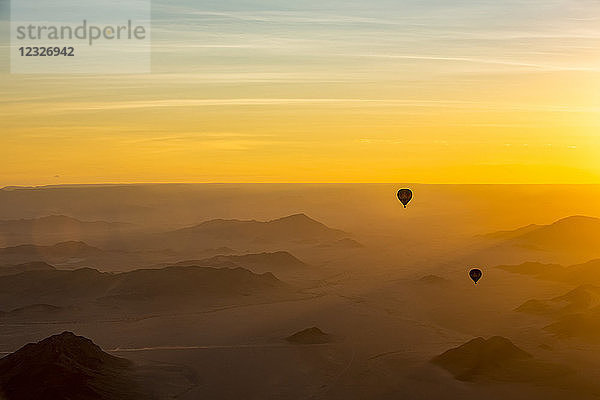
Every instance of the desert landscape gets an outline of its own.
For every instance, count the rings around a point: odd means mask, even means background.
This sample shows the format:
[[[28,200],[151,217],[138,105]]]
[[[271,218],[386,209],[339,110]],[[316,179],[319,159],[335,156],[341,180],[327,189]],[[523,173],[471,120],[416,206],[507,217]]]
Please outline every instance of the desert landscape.
[[[543,399],[597,398],[600,345],[600,276],[598,272],[600,225],[597,186],[348,184],[324,185],[177,185],[89,185],[3,188],[0,192],[0,327],[1,343],[0,388],[7,399],[49,398],[266,399],[504,398]],[[395,197],[397,187],[412,187],[414,198],[405,210]],[[484,271],[481,280],[475,285],[468,276],[474,266]],[[559,202],[559,198],[578,198],[576,202]],[[508,195],[522,199],[518,203],[507,201]]]

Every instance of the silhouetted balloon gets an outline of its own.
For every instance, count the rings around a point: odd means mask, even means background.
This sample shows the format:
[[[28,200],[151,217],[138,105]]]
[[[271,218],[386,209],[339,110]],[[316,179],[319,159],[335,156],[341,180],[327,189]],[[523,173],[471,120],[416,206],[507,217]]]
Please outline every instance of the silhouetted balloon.
[[[407,205],[411,200],[413,195],[413,194],[411,190],[409,189],[402,189],[398,191],[397,196],[400,201],[404,206],[405,209]]]
[[[477,283],[481,278],[483,274],[481,270],[479,269],[471,269],[469,273],[470,278],[477,284]]]

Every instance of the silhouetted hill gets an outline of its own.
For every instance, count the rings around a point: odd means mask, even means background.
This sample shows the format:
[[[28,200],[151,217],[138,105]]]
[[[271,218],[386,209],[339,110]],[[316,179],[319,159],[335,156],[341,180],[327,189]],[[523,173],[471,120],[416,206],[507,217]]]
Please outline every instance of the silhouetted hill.
[[[479,237],[497,240],[503,240],[512,239],[523,235],[536,230],[543,225],[532,224],[513,230],[507,230],[489,233],[487,234],[477,236]]]
[[[281,282],[272,273],[257,274],[242,268],[213,268],[190,266],[188,267],[169,267],[161,269],[154,269],[138,270],[121,274],[111,275],[110,287],[106,292],[105,297],[114,297],[152,299],[163,297],[190,297],[201,298],[216,297],[245,296],[279,290],[287,289],[287,285]]]
[[[69,241],[47,246],[40,246],[31,244],[0,248],[0,265],[10,266],[38,262],[43,262],[54,265],[60,268],[95,267],[105,270],[130,270],[144,266],[157,264],[161,262],[170,261],[177,257],[175,252],[166,250],[130,251],[104,250],[81,241]]]
[[[580,264],[572,265],[565,268],[564,273],[561,280],[566,282],[575,283],[600,285],[600,259],[596,259]]]
[[[568,266],[564,266],[557,264],[551,264],[533,263],[529,262],[518,265],[503,265],[497,267],[509,272],[532,276],[536,278],[541,279],[581,285],[584,284],[595,284],[600,285],[600,259],[596,259],[585,263]]]
[[[573,311],[579,311],[583,309],[588,309],[597,306],[600,302],[600,287],[588,284],[578,287],[561,296],[555,297],[552,301],[565,304],[564,311],[570,312]]]
[[[584,312],[594,308],[600,306],[600,287],[588,284],[577,287],[564,295],[555,297],[547,300],[536,300],[538,299],[529,300],[517,308],[516,311],[542,315],[553,315]]]
[[[531,358],[531,355],[517,347],[510,340],[497,336],[486,340],[482,338],[476,338],[456,348],[451,349],[436,357],[431,362],[442,367],[454,375],[456,379],[468,381],[474,380],[478,377],[487,377],[494,376],[503,369],[510,368],[513,362]]]
[[[498,252],[529,252],[536,255],[536,259],[542,259],[573,262],[578,262],[600,257],[600,218],[581,216],[572,216],[557,221],[549,225],[531,225],[512,231],[497,232],[483,236],[499,242],[494,246]]]
[[[554,334],[560,338],[576,338],[591,342],[598,343],[600,342],[600,309],[597,307],[586,312],[580,312],[568,314],[558,317],[555,323],[550,324],[543,329]]]
[[[67,231],[74,229],[80,230],[86,228],[101,231],[125,227],[131,226],[130,224],[101,221],[92,221],[94,222],[83,221],[63,215],[53,215],[49,216],[31,219],[7,220],[0,220],[0,232],[23,233],[27,233],[39,231],[42,233],[50,232],[58,230]]]
[[[323,344],[331,342],[332,338],[329,334],[325,333],[317,327],[312,327],[298,332],[286,338],[286,342],[287,341],[294,344]]]
[[[0,267],[0,276],[5,275],[12,275],[24,272],[32,271],[47,270],[53,270],[56,268],[51,265],[41,261],[32,262],[11,266]]]
[[[589,382],[585,382],[575,375],[570,368],[561,365],[534,359],[532,355],[524,351],[505,338],[497,336],[486,340],[482,338],[476,338],[458,347],[451,349],[432,359],[432,363],[444,368],[458,380],[472,382],[489,381],[523,383],[556,387],[564,389],[589,390],[597,391]]]
[[[280,252],[238,255],[220,255],[201,260],[196,260],[184,261],[174,264],[178,266],[200,266],[223,267],[231,268],[234,267],[241,267],[249,269],[255,272],[276,272],[295,270],[306,268],[306,264],[288,252],[284,251],[278,251]]]
[[[31,271],[20,274],[0,277],[0,303],[6,308],[14,308],[34,304],[51,304],[62,307],[87,303],[127,305],[136,302],[141,306],[160,305],[166,307],[176,304],[190,306],[214,302],[231,301],[235,298],[243,298],[249,296],[271,296],[288,292],[288,286],[269,273],[256,274],[241,268],[173,267],[159,269],[146,269],[114,274],[110,273],[102,273],[94,269]]]
[[[600,342],[600,287],[592,284],[585,284],[579,286],[563,295],[554,297],[549,299],[532,299],[525,302],[514,311],[540,315],[553,319],[555,321],[543,329],[563,338],[570,338],[574,337],[594,342]]]
[[[115,357],[104,352],[90,340],[76,335],[70,332],[65,332],[59,335],[52,336],[37,343],[31,343],[0,360],[0,389],[7,400],[54,399],[86,400],[111,399],[140,399],[145,398],[136,388],[135,382],[128,378],[133,364],[127,360]]]
[[[505,270],[509,272],[521,274],[525,275],[538,276],[561,274],[564,272],[564,266],[557,264],[549,264],[534,262],[527,262],[517,265],[500,265],[496,267]]]
[[[515,309],[515,311],[520,312],[539,315],[545,315],[553,312],[553,307],[545,301],[534,299],[530,299],[532,300],[528,300]]]
[[[27,263],[39,261],[44,261],[53,264],[59,264],[67,262],[72,259],[84,259],[98,256],[102,254],[102,250],[95,247],[90,246],[83,242],[70,241],[60,243],[50,246],[26,245],[22,245],[11,247],[0,248],[0,264],[6,265]]]
[[[81,241],[93,239],[101,239],[106,238],[111,235],[115,235],[129,231],[134,227],[130,224],[101,221],[83,221],[63,215],[52,215],[44,217],[31,219],[7,220],[0,221],[0,246],[12,246],[20,244],[28,244],[49,245],[57,242],[76,241]]]
[[[279,244],[296,245],[311,244],[340,239],[347,235],[345,232],[331,228],[303,214],[298,214],[290,216],[265,222],[253,220],[228,220],[220,219],[208,221],[195,226],[161,234],[155,239],[165,247],[178,249],[185,248],[196,248],[200,245],[205,248],[209,247],[230,246],[234,248],[264,248]]]

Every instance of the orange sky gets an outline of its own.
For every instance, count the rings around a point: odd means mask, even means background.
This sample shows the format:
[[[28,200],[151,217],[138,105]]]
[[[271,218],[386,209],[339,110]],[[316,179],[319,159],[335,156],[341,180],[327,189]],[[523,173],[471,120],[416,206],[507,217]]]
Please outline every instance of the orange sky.
[[[449,1],[444,7],[432,1],[395,3],[382,2],[377,11],[354,0],[343,4],[308,2],[299,8],[240,5],[221,10],[219,3],[191,6],[183,1],[154,4],[153,74],[92,76],[0,75],[2,94],[0,110],[1,185],[120,182],[389,182],[458,183],[600,183],[600,52],[600,5],[589,1],[544,1],[465,4]]]

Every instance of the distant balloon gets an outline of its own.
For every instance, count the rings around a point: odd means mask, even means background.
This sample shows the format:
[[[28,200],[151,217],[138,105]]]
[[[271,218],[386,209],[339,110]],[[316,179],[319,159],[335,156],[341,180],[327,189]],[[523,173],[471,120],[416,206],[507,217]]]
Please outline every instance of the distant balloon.
[[[471,269],[469,273],[470,278],[477,284],[477,283],[481,278],[483,274],[481,270],[479,269]]]
[[[405,209],[411,200],[413,196],[412,190],[408,189],[402,189],[398,191],[397,196],[400,201],[404,206]]]

